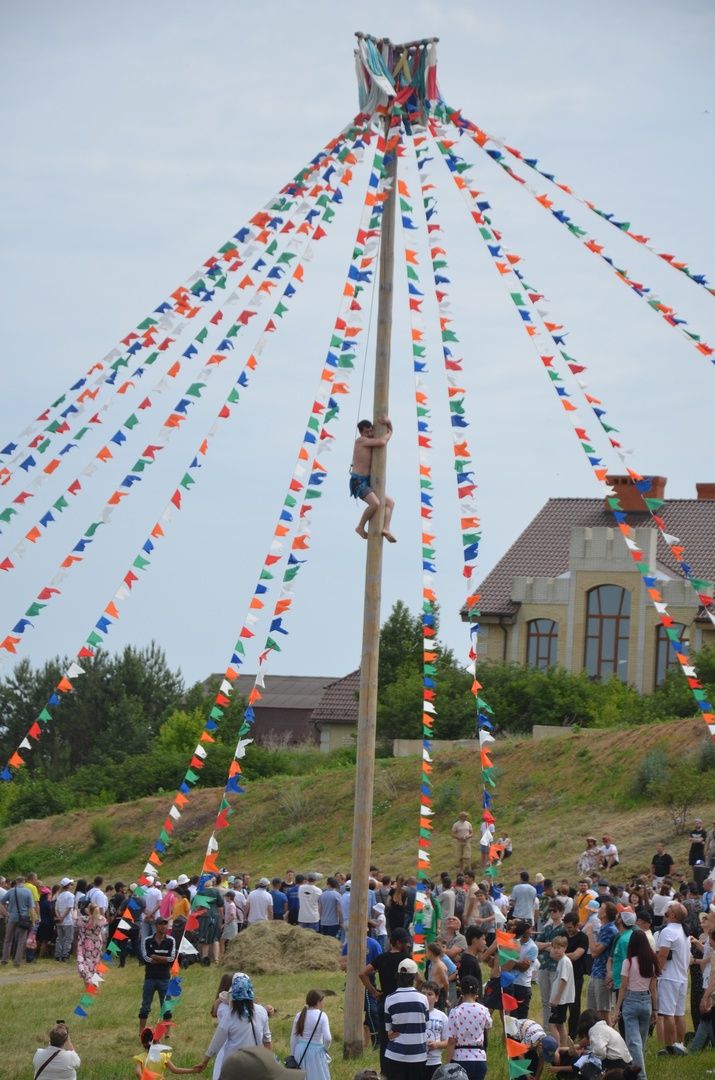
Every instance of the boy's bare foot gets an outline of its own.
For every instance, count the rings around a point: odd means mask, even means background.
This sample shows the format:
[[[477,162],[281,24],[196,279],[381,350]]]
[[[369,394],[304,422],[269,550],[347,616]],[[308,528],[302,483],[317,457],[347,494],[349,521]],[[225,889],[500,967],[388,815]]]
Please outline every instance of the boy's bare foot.
[[[392,533],[387,530],[383,530],[382,533],[383,537],[390,543],[396,543],[396,539]]]
[[[362,538],[366,540],[368,539],[368,535],[364,528],[357,526],[354,531]]]

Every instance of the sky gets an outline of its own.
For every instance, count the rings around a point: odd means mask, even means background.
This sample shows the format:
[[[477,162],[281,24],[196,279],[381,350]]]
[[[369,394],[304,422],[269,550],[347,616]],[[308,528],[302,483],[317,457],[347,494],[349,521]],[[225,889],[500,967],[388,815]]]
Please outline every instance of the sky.
[[[484,128],[526,151],[580,192],[714,279],[712,191],[714,106],[711,53],[715,16],[710,0],[601,2],[597,8],[565,3],[432,2],[292,5],[128,0],[112,7],[78,0],[61,8],[43,1],[5,6],[0,17],[0,302],[2,313],[0,436],[3,445],[112,347],[242,225],[358,111],[352,51],[356,29],[401,40],[438,35],[439,79],[444,98]],[[201,477],[108,639],[112,649],[158,641],[189,683],[228,665],[291,474],[337,309],[361,202],[359,176],[306,274],[306,281],[236,417],[216,441]],[[589,365],[589,390],[603,401],[637,470],[667,476],[670,497],[694,497],[696,481],[715,481],[712,447],[712,366],[473,147],[466,151],[495,220],[558,321],[569,326],[568,351]],[[446,172],[437,174],[452,282],[454,327],[461,338],[483,533],[479,578],[487,573],[548,498],[601,494]],[[341,676],[359,663],[365,549],[352,531],[359,511],[347,494],[347,477],[356,420],[370,412],[374,327],[361,348],[355,393],[345,403],[324,497],[315,507],[312,549],[297,586],[287,638],[269,673]],[[106,606],[210,423],[232,378],[222,371],[211,394],[64,585],[17,651],[37,665],[52,655],[74,655]],[[383,616],[399,598],[415,611],[420,603],[419,490],[403,267],[396,263],[391,411],[396,429],[387,464],[398,544],[384,554]],[[173,405],[167,398],[123,457],[97,472],[74,507],[0,583],[0,640],[16,624]],[[457,612],[465,596],[448,428],[435,408],[435,523],[442,638],[461,660],[470,646]],[[626,267],[708,339],[715,339],[714,299],[565,197],[562,205]],[[0,560],[87,462],[84,446],[33,498],[22,521],[0,534]],[[113,398],[102,429],[110,434],[155,381],[149,376],[133,397]],[[14,481],[0,489],[1,507],[21,489]]]

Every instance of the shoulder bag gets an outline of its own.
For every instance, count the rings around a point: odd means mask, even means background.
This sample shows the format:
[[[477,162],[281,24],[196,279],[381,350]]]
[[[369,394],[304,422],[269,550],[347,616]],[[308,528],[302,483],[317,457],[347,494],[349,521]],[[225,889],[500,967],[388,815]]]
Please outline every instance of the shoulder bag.
[[[58,1056],[62,1048],[59,1048],[52,1054],[48,1057],[35,1074],[34,1080],[38,1080],[38,1079],[47,1066]]]
[[[301,1056],[299,1060],[296,1060],[292,1054],[287,1057],[284,1062],[285,1067],[289,1069],[300,1069],[305,1056],[319,1025],[321,1024],[323,1010],[320,1010],[320,1014]]]

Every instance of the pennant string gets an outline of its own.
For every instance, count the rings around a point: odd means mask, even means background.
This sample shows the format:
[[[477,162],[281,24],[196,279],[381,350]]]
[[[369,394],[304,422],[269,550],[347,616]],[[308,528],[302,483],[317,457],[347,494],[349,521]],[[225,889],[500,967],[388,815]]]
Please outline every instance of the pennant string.
[[[13,440],[0,449],[0,484],[6,482],[5,468],[12,472],[12,464],[18,459],[21,440],[30,439],[25,448],[31,450],[35,435],[55,434],[54,423],[63,424],[71,414],[76,420],[83,393],[90,402],[95,400],[103,383],[116,378],[118,369],[131,363],[129,358],[154,348],[158,334],[177,331],[177,320],[192,320],[200,311],[202,306],[211,302],[210,289],[196,289],[197,282],[203,277],[210,276],[212,285],[222,273],[222,261],[230,268],[238,252],[237,244],[243,244],[249,226],[243,226],[192,274],[184,285],[179,286],[147,315],[118,343],[125,348],[114,347],[101,361],[95,363],[62,394],[49,405]],[[256,225],[260,219],[271,218],[282,197],[293,197],[299,193],[317,170],[321,168],[338,143],[348,136],[351,129],[363,123],[364,117],[360,113],[331,140],[248,221]],[[59,414],[60,420],[50,419],[51,414],[66,406]],[[81,391],[78,397],[66,404],[75,391]]]
[[[603,262],[615,276],[652,309],[670,326],[679,331],[694,348],[713,363],[715,363],[715,349],[704,340],[700,334],[688,328],[688,322],[671,306],[666,304],[658,298],[650,287],[633,279],[625,268],[619,267],[614,259],[605,251],[605,247],[594,239],[561,209],[555,208],[553,202],[545,195],[541,194],[503,160],[503,156],[486,150],[487,156],[498,164],[514,180],[530,193],[537,203],[545,210],[589,251]],[[478,134],[467,123],[463,121],[465,130],[479,147],[480,143]]]
[[[231,416],[240,400],[240,391],[250,386],[250,374],[255,371],[265,348],[303,279],[303,262],[298,262],[255,347],[220,409],[207,435],[201,442],[189,466],[123,578],[111,601],[106,605],[77,655],[77,659],[92,657],[105,640],[119,616],[118,605],[127,599],[140,578],[138,572],[149,568],[158,541],[164,537],[169,523],[182,507],[184,497],[197,482],[212,440]],[[56,575],[51,584],[40,591],[35,602],[26,612],[24,618],[0,644],[6,655],[14,654],[27,627],[34,625],[30,620],[38,616],[54,596],[60,593],[59,585],[64,575]],[[73,691],[70,675],[66,674],[61,679],[38,718],[39,725],[47,724],[51,718],[51,709],[60,703],[62,694]],[[311,242],[321,238],[333,217],[332,200],[328,200],[318,223],[313,225]],[[26,764],[24,758],[17,750],[0,773],[0,778],[6,782],[13,779],[14,771]],[[343,200],[334,197],[353,180],[353,172],[346,162],[333,196],[336,204]],[[372,138],[369,132],[363,140],[363,146]],[[308,247],[302,259],[307,260]],[[360,146],[354,153],[362,154]]]
[[[486,208],[481,192],[471,189],[463,175],[471,166],[455,155],[438,121],[431,120],[430,128],[440,152],[478,227],[479,233],[506,287],[510,288],[506,278],[514,278],[515,291],[510,293],[523,327],[543,365],[539,325],[552,337],[536,307],[537,299],[543,298],[523,282],[504,254],[503,234],[494,228],[485,215]],[[641,577],[645,590],[667,634],[674,624],[662,594],[657,586],[657,576],[635,539],[635,532],[627,525],[625,513],[606,477],[606,471],[597,465],[590,437],[576,416],[576,408],[565,389],[551,381],[563,410],[567,412],[582,449],[588,460],[597,482],[605,490],[606,502],[624,538],[628,552]],[[673,643],[676,658],[711,736],[715,738],[715,713],[689,656],[687,642],[679,640]],[[523,291],[527,292],[529,303],[524,299]]]
[[[518,149],[490,134],[464,118],[459,110],[448,111],[449,119],[461,130],[468,130],[472,136],[485,151],[507,169],[503,155],[508,154],[563,192],[579,202],[593,213],[639,245],[655,255],[674,269],[714,296],[715,291],[704,274],[694,273],[685,261],[679,259],[672,254],[659,251],[650,241],[649,237],[634,231],[630,221],[619,219],[618,215],[599,208],[596,203],[580,195],[573,186],[559,180],[556,175],[541,168],[537,158],[526,155]],[[486,150],[486,143],[491,143],[502,153]]]
[[[108,514],[130,495],[143,479],[141,474],[150,466],[180,428],[211,378],[236,346],[236,337],[259,312],[280,280],[290,275],[293,260],[302,258],[302,250],[309,243],[311,226],[332,193],[330,177],[336,168],[328,163],[322,182],[312,186],[308,198],[296,206],[303,215],[299,225],[291,218],[275,216],[267,223],[261,216],[263,248],[255,244],[251,255],[259,254],[227,301],[226,308],[246,304],[222,335],[216,349],[183,390],[177,404],[168,414],[161,427],[163,442],[153,446],[150,454],[143,453],[137,464],[129,471],[111,497],[106,509]],[[203,326],[189,345],[98,452],[0,563],[0,567],[7,573],[15,569],[21,559],[36,548],[46,533],[62,514],[75,506],[78,498],[84,490],[83,481],[94,475],[100,466],[114,461],[140,427],[151,415],[152,408],[170,388],[167,379],[176,380],[183,371],[205,348],[209,331]],[[33,506],[26,498],[27,492],[21,492],[13,502],[19,504],[19,509],[11,503],[0,512],[0,523],[16,519],[23,506]],[[353,164],[356,160],[350,146],[358,141],[364,129],[353,132],[352,144],[337,143],[336,160]],[[217,328],[226,317],[227,310],[219,308],[211,318],[212,325]],[[283,250],[269,226],[275,229],[283,222],[278,234],[291,237]],[[45,469],[35,479],[34,490],[51,474]],[[240,300],[241,292],[256,286],[248,302]],[[101,426],[101,409],[91,420]],[[236,257],[236,267],[244,266],[245,260]],[[226,275],[222,275],[222,288],[226,288]],[[79,430],[85,433],[90,430],[90,425]]]

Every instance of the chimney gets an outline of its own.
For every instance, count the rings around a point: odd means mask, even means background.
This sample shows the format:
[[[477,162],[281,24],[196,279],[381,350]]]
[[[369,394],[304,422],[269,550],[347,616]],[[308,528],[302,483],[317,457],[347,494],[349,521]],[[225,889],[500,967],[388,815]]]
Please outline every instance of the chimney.
[[[704,482],[700,483],[696,483],[696,492],[698,501],[711,501],[715,500],[715,483],[709,482]]]
[[[648,512],[642,500],[641,495],[629,475],[608,475],[607,480],[608,484],[612,487],[624,511],[629,512]],[[665,490],[667,478],[660,476],[652,476],[647,478],[652,482],[649,490],[643,493],[645,497],[663,499],[665,495]],[[715,498],[715,485],[701,485],[713,489],[713,494],[709,496],[697,496]],[[609,510],[607,502],[605,507]]]

